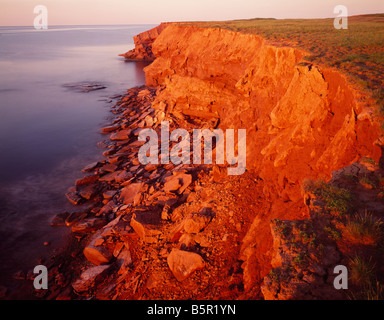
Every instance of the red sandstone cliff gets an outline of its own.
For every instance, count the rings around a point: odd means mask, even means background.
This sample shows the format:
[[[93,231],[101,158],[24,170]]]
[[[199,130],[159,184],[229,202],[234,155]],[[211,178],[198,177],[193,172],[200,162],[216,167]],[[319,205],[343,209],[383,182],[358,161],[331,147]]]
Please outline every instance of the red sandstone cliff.
[[[135,48],[123,54],[119,54],[127,60],[142,61],[151,61],[155,59],[152,50],[152,45],[160,33],[164,30],[168,23],[163,23],[158,26],[149,30],[139,34],[133,37],[135,46]]]
[[[302,58],[306,53],[297,49],[270,45],[260,36],[243,34],[225,30],[192,26],[168,25],[151,45],[156,60],[145,69],[147,85],[162,87],[153,105],[154,108],[165,108],[166,112],[185,115],[209,115],[220,118],[220,128],[247,129],[247,170],[256,170],[264,184],[264,197],[269,206],[268,212],[254,212],[255,219],[243,241],[241,256],[244,261],[244,278],[246,286],[250,287],[268,272],[271,243],[269,221],[274,218],[292,219],[305,217],[309,212],[298,204],[302,203],[301,186],[304,179],[330,178],[332,172],[354,162],[364,155],[378,160],[381,150],[373,143],[379,136],[379,126],[372,118],[372,110],[359,104],[359,94],[338,71],[302,62]]]

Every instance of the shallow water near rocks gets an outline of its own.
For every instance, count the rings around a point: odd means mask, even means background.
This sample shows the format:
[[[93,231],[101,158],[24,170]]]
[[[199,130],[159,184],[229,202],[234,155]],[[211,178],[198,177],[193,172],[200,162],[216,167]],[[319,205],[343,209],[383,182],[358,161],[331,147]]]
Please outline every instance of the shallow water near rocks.
[[[20,270],[25,272],[36,266],[38,256],[45,256],[62,245],[69,230],[64,227],[52,227],[49,222],[56,213],[77,210],[65,199],[65,193],[82,174],[81,169],[88,164],[102,158],[102,152],[96,145],[106,137],[99,133],[102,126],[110,123],[113,115],[109,112],[114,97],[131,87],[144,84],[145,78],[142,70],[146,63],[126,62],[118,54],[134,48],[132,36],[152,27],[147,25],[51,27],[47,30],[35,30],[31,27],[0,27],[0,34],[0,262],[0,285],[9,285],[13,282],[12,275]]]

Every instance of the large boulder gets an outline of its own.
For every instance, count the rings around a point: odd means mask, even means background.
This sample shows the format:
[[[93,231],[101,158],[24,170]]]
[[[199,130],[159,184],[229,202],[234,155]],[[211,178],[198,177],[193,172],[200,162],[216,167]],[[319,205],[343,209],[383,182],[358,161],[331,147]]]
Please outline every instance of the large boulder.
[[[205,263],[202,257],[198,254],[177,249],[173,249],[169,255],[167,259],[168,265],[173,274],[176,278],[180,282],[184,280],[190,276],[194,271],[205,268]]]

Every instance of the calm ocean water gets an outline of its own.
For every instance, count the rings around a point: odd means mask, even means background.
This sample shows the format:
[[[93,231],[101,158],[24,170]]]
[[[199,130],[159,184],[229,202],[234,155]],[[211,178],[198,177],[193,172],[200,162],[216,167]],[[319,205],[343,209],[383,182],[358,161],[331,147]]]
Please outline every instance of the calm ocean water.
[[[66,190],[81,176],[81,169],[86,165],[102,158],[102,150],[97,148],[97,143],[105,137],[98,133],[102,126],[109,123],[112,115],[110,111],[111,102],[110,97],[122,93],[128,88],[144,84],[143,63],[125,62],[118,54],[123,53],[134,47],[132,36],[153,27],[149,25],[127,25],[125,26],[91,26],[51,27],[47,30],[35,30],[30,27],[0,27],[0,262],[0,284],[8,285],[13,274],[19,270],[26,271],[37,264],[37,257],[46,255],[62,244],[68,231],[66,227],[50,227],[50,221],[54,215],[61,212],[74,210],[65,197]],[[83,93],[64,85],[81,82],[96,82],[106,87],[105,89]],[[44,246],[44,242],[49,242],[50,246]]]

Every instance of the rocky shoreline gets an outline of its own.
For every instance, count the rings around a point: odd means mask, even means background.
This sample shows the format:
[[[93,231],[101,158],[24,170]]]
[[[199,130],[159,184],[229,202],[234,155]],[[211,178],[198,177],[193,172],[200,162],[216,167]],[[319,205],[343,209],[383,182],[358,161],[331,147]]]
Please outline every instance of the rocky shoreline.
[[[167,114],[165,108],[153,109],[151,105],[156,95],[156,88],[141,87],[129,89],[111,109],[116,118],[111,125],[100,129],[108,138],[102,142],[107,150],[103,152],[105,160],[90,164],[83,169],[84,176],[76,181],[74,187],[68,190],[66,197],[75,206],[79,206],[82,210],[56,215],[51,222],[52,227],[64,225],[71,228],[72,234],[67,247],[47,262],[49,277],[49,290],[33,290],[32,283],[34,276],[32,271],[28,272],[27,283],[30,288],[27,292],[33,297],[47,299],[84,299],[95,298],[99,299],[136,298],[139,292],[156,286],[156,271],[143,283],[146,273],[153,259],[167,265],[166,270],[176,281],[173,285],[183,281],[205,267],[204,251],[211,241],[200,234],[216,216],[200,182],[220,175],[220,168],[216,167],[210,175],[211,165],[155,165],[151,164],[143,165],[138,161],[138,150],[145,143],[138,141],[138,134],[144,127],[160,131],[159,123],[165,119],[170,121],[172,129],[179,127],[178,121],[185,121]],[[156,296],[162,298],[173,294],[172,290],[163,292],[164,296]],[[158,294],[162,295],[160,287]]]
[[[70,214],[60,214],[53,219],[52,224],[70,226],[72,235],[67,248],[52,258],[49,267],[49,290],[32,291],[32,296],[45,299],[151,300],[158,299],[346,299],[346,292],[336,290],[333,285],[335,265],[346,264],[352,271],[354,257],[379,261],[382,247],[383,171],[377,164],[382,146],[377,124],[368,109],[360,104],[357,93],[340,73],[317,66],[300,64],[303,52],[290,48],[276,47],[266,43],[261,37],[217,29],[171,24],[152,29],[135,37],[135,49],[126,54],[126,59],[156,59],[146,70],[146,86],[129,89],[111,109],[116,118],[110,125],[100,130],[107,136],[103,143],[105,160],[90,164],[83,170],[85,174],[66,195],[68,200],[80,209]],[[225,165],[142,164],[137,155],[145,142],[138,139],[140,130],[148,128],[160,135],[162,121],[168,121],[172,130],[182,128],[191,134],[193,129],[247,128],[247,170],[240,176],[229,176]],[[358,295],[367,290],[367,284],[356,283]],[[368,294],[381,294],[381,284]],[[374,167],[361,162],[364,155]],[[376,270],[381,282],[383,269]],[[313,181],[307,190],[304,181]],[[362,234],[368,233],[368,241]]]
[[[249,236],[258,237],[253,233],[254,215],[253,210],[268,211],[262,195],[263,182],[254,172],[248,171],[241,176],[227,176],[225,166],[209,165],[143,165],[138,160],[138,150],[145,142],[138,141],[138,134],[142,129],[149,128],[160,131],[159,123],[164,120],[170,121],[172,129],[182,126],[193,129],[192,119],[169,113],[163,104],[156,110],[152,104],[157,94],[157,89],[143,86],[129,89],[110,110],[116,117],[110,125],[100,130],[107,138],[100,143],[107,149],[103,152],[105,160],[90,164],[83,169],[84,174],[66,194],[68,201],[82,210],[56,215],[51,222],[52,227],[65,226],[72,230],[66,247],[46,261],[40,262],[48,267],[49,277],[48,290],[34,290],[32,283],[34,276],[32,271],[28,272],[21,291],[5,298],[60,300],[85,300],[222,299],[349,299],[365,293],[355,284],[353,294],[335,290],[333,268],[340,263],[348,266],[351,255],[372,252],[372,243],[351,238],[348,230],[350,218],[337,214],[328,208],[326,202],[313,187],[303,191],[304,206],[309,212],[309,218],[294,220],[271,219],[270,228],[273,242],[270,263],[264,262],[271,272],[254,287],[246,287],[249,276],[244,270],[248,259],[247,244]],[[336,191],[350,189],[356,200],[350,205],[362,215],[367,208],[376,214],[383,208],[381,191],[363,183],[369,175],[371,182],[382,178],[382,170],[370,161],[354,164],[336,172],[328,185]]]

